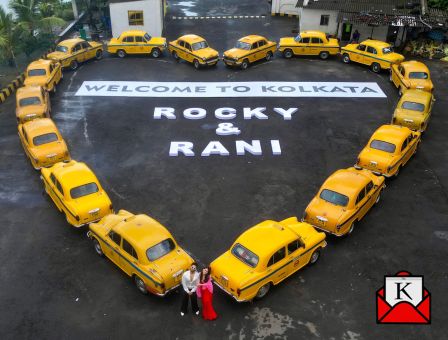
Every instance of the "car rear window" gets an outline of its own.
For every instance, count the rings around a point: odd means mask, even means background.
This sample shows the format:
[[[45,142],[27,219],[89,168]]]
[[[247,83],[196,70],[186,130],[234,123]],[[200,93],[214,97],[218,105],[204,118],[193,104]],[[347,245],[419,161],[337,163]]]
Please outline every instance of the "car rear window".
[[[66,46],[57,46],[55,50],[56,51],[60,52],[67,53],[68,49]]]
[[[23,98],[19,100],[19,106],[21,107],[33,105],[40,105],[41,103],[41,102],[39,97],[30,97],[26,98]]]
[[[394,144],[387,142],[379,140],[373,140],[370,145],[371,148],[382,151],[390,153],[394,153],[396,148],[396,147]]]
[[[428,74],[425,72],[410,72],[409,74],[409,78],[412,79],[428,79]]]
[[[76,199],[85,196],[95,193],[99,191],[97,184],[92,182],[87,184],[76,187],[70,190],[70,194],[73,199]]]
[[[259,257],[251,251],[246,248],[240,244],[238,243],[232,248],[231,253],[244,263],[254,268],[256,267],[259,261]]]
[[[55,133],[48,133],[46,134],[40,135],[33,138],[33,144],[36,146],[38,146],[56,141],[59,139]]]
[[[34,70],[29,70],[28,72],[28,76],[45,76],[46,74],[46,70],[44,69],[32,69]]]
[[[320,198],[326,201],[336,205],[346,207],[350,199],[346,196],[337,192],[327,189],[323,189],[320,195]]]
[[[403,109],[422,112],[425,110],[425,105],[421,103],[420,103],[405,101],[404,103],[403,101],[402,107]]]
[[[209,47],[208,46],[208,45],[206,41],[200,41],[202,42],[193,43],[192,46],[192,50],[195,51]]]
[[[150,35],[146,33],[144,36],[144,38],[148,43],[151,39],[151,36]]]
[[[175,249],[175,245],[173,240],[169,238],[147,249],[146,253],[149,261],[154,261],[160,258],[169,253]]]

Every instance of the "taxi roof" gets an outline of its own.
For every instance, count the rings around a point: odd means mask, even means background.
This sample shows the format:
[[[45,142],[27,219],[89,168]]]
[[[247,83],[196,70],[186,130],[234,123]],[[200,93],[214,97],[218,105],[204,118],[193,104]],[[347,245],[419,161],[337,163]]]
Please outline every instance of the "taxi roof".
[[[60,162],[54,166],[54,172],[56,176],[60,179],[61,183],[64,187],[68,187],[72,188],[89,183],[94,182],[99,184],[97,179],[93,172],[91,171],[85,163],[73,160],[69,162],[60,164]]]
[[[47,69],[53,62],[54,61],[44,59],[40,59],[32,62],[28,65],[27,69],[43,68]]]
[[[238,40],[240,41],[250,43],[252,43],[262,39],[266,40],[266,38],[262,36],[258,35],[249,35],[244,37],[243,37]]]
[[[407,101],[413,101],[426,104],[432,99],[432,95],[430,92],[414,89],[410,89],[405,91],[400,99],[400,102]]]
[[[370,39],[368,39],[364,41],[359,44],[371,46],[373,47],[384,48],[392,46],[389,43],[382,41]]]
[[[53,121],[49,118],[39,118],[41,119],[36,119],[27,122],[22,125],[26,132],[30,137],[41,135],[46,133],[57,132],[57,128]]]
[[[79,38],[72,38],[74,39],[69,39],[62,41],[58,44],[60,46],[71,47],[76,44],[81,42],[85,42],[86,40]]]
[[[315,30],[307,30],[299,33],[301,37],[322,37],[326,38],[326,34],[324,32]]]
[[[190,43],[200,42],[205,40],[205,39],[197,35],[191,34],[186,34],[188,35],[184,35],[178,38],[178,40],[183,40]]]
[[[402,66],[409,72],[414,72],[416,71],[425,72],[429,74],[429,70],[427,66],[423,63],[418,61],[413,60],[411,61],[405,61],[400,64]]]
[[[125,35],[137,34],[141,34],[142,35],[147,34],[147,32],[143,30],[126,30],[128,31],[123,31],[120,35],[120,36]]]
[[[358,194],[360,189],[366,185],[372,179],[367,175],[365,174],[363,170],[357,170],[353,168],[346,169],[342,169],[338,170],[328,177],[324,183],[321,189],[328,189],[348,196],[353,197]]]
[[[261,258],[263,257],[270,256],[282,246],[297,239],[298,235],[287,227],[282,226],[278,221],[266,220],[250,228],[240,235],[236,241],[254,253]]]
[[[396,145],[400,145],[409,135],[410,131],[407,127],[395,125],[383,125],[374,132],[371,139],[374,139],[388,142]]]
[[[168,238],[174,239],[168,230],[156,220],[144,214],[138,214],[127,218],[122,222],[112,228],[119,233],[128,241],[145,252],[149,248]]]
[[[25,86],[19,88],[16,93],[16,98],[24,98],[29,97],[36,96],[40,97],[42,93],[42,88],[39,86]]]

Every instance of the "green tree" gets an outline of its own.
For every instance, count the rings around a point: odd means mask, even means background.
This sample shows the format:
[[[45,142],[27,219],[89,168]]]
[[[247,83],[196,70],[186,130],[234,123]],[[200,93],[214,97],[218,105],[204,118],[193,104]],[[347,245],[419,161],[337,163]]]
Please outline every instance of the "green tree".
[[[448,0],[429,0],[428,2],[428,6],[431,7],[440,9],[444,10],[448,10]]]
[[[16,39],[14,29],[14,22],[11,14],[6,12],[2,6],[0,6],[0,41],[1,55],[11,66],[15,66],[17,69],[17,64],[15,56],[15,45]]]

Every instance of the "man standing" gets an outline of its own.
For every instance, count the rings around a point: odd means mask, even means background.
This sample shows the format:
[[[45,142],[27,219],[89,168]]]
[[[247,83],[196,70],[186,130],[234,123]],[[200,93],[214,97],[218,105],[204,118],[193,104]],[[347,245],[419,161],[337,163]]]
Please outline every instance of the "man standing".
[[[197,315],[199,315],[199,309],[198,305],[197,300],[196,290],[199,283],[199,274],[197,271],[197,267],[196,263],[192,263],[189,270],[184,272],[182,279],[183,295],[181,309],[181,316],[184,316],[187,312],[189,301],[191,301],[192,311]]]

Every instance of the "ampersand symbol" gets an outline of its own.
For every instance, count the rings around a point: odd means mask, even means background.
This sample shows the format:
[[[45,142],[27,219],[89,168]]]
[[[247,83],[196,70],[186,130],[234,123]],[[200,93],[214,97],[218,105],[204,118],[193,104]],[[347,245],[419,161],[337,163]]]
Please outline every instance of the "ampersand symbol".
[[[219,135],[223,136],[232,135],[239,135],[241,132],[238,128],[233,126],[233,123],[220,123],[219,125],[218,123],[218,127],[216,130],[216,134]]]

